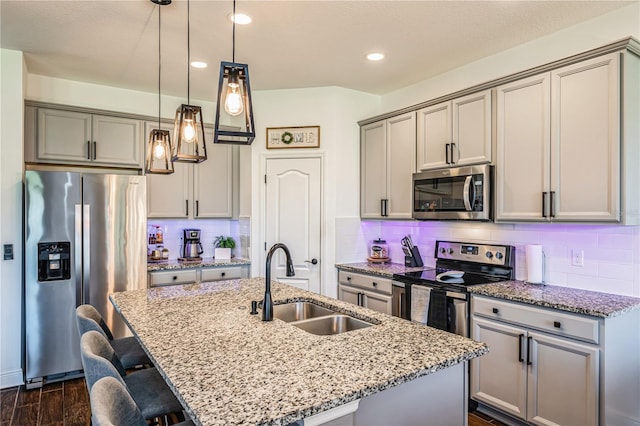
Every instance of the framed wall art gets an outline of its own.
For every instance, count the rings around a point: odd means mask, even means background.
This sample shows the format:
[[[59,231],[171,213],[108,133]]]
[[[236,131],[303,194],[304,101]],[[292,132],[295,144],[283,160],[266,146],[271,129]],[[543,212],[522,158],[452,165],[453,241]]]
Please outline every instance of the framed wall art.
[[[294,148],[318,148],[320,144],[320,126],[300,126],[296,127],[281,127],[267,128],[267,134],[266,145],[267,149]]]

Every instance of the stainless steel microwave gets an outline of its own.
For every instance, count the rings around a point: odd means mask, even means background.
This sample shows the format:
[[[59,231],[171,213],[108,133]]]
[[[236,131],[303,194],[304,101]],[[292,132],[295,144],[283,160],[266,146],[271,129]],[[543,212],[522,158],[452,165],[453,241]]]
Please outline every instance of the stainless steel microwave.
[[[413,174],[413,218],[421,220],[465,220],[488,221],[492,220],[492,211],[491,192],[493,176],[493,167],[489,165],[474,166],[442,169]]]

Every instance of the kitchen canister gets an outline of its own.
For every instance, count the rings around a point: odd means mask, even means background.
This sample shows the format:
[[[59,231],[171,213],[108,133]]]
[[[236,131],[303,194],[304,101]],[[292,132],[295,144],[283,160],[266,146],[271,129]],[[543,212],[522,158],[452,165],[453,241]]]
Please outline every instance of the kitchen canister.
[[[536,284],[542,284],[544,281],[544,253],[541,245],[526,245],[525,249],[527,270],[527,277],[526,282]]]
[[[389,253],[387,244],[385,240],[380,239],[376,239],[371,242],[370,246],[369,259],[388,259],[388,255]]]

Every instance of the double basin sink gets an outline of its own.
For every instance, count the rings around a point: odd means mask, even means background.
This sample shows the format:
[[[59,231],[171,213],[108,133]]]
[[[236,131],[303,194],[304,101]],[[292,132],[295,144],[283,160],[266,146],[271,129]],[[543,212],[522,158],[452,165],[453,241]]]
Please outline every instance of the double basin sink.
[[[371,326],[372,323],[343,314],[334,311],[328,308],[320,306],[311,302],[304,301],[274,305],[273,308],[274,317],[283,321],[291,324],[307,332],[318,335],[334,335]]]

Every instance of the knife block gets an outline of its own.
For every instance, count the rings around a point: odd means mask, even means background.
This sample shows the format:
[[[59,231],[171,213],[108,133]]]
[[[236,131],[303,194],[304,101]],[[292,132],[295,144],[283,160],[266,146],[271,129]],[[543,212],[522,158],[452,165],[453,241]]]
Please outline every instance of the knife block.
[[[414,246],[411,251],[412,252],[412,256],[405,256],[405,267],[420,267],[424,266],[419,250],[417,246]]]

